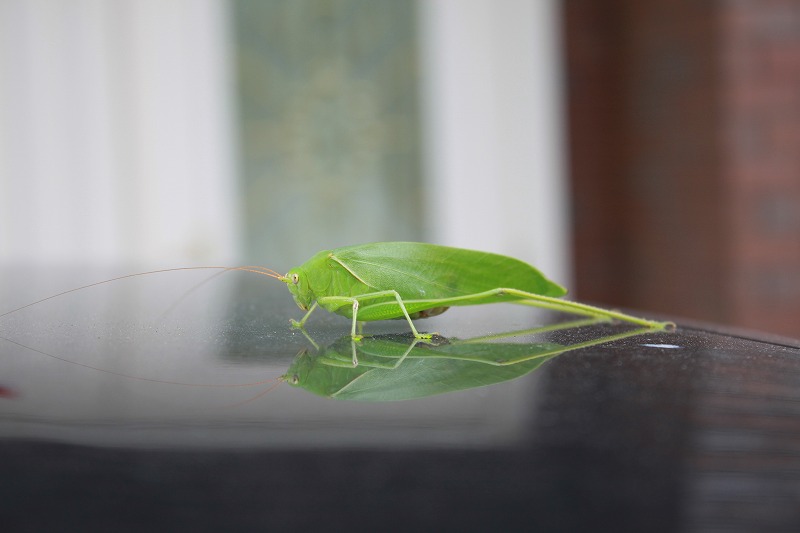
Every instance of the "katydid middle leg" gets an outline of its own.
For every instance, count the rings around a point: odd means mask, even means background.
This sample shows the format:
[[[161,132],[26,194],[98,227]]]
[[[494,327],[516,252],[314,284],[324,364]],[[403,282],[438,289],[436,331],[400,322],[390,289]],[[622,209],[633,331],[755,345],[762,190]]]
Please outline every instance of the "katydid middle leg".
[[[351,336],[354,340],[359,340],[363,336],[356,334],[358,308],[361,302],[379,298],[384,298],[388,296],[394,297],[399,307],[410,327],[415,338],[420,339],[430,339],[433,334],[422,334],[418,332],[409,314],[402,298],[398,292],[394,290],[387,290],[358,295],[357,297],[346,297],[340,296],[324,297],[319,299],[320,304],[333,303],[339,302],[344,303],[349,303],[353,306]]]

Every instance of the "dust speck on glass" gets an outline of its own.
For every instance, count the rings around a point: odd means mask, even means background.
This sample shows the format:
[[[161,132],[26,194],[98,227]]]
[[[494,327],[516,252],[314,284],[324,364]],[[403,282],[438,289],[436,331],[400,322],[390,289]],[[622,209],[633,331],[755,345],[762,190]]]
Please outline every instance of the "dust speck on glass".
[[[423,225],[421,200],[416,25],[415,2],[408,0],[302,0],[284,1],[238,0],[234,5],[242,160],[241,164],[246,259],[281,270],[303,261],[314,251],[360,242],[421,239]]]

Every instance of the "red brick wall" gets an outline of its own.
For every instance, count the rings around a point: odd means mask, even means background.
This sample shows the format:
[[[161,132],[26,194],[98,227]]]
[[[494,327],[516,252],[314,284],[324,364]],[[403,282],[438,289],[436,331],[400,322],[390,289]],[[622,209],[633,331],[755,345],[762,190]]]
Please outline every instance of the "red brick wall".
[[[772,331],[800,337],[800,2],[786,0],[722,2],[613,0],[609,1],[571,0],[565,2],[565,31],[568,69],[570,154],[574,207],[576,292],[580,299]]]
[[[723,171],[729,185],[730,199],[727,216],[734,238],[730,256],[732,272],[731,307],[736,321],[750,326],[780,331],[800,338],[800,1],[765,1],[731,2],[720,16],[723,36],[720,64],[722,82],[720,99],[724,112],[721,128],[725,167]]]

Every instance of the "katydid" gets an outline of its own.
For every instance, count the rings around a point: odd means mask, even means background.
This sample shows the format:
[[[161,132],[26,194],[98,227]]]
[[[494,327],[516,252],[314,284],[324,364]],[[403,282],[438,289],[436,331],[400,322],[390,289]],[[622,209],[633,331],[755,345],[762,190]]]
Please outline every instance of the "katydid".
[[[534,335],[559,331],[571,331],[603,322],[604,318],[588,318],[547,326],[466,339],[440,338],[426,340],[397,335],[379,335],[358,341],[346,336],[313,353],[304,350],[294,360],[282,379],[291,385],[329,398],[363,401],[395,401],[429,396],[490,385],[522,377],[540,367],[545,362],[568,351],[595,346],[649,332],[649,327],[637,328],[567,345],[550,342],[502,342],[503,338]]]
[[[406,319],[416,339],[430,338],[429,334],[419,333],[412,320],[441,314],[450,307],[505,302],[532,306],[593,317],[605,317],[661,330],[671,324],[638,318],[622,313],[561,299],[567,290],[544,277],[537,269],[517,259],[496,254],[424,243],[404,242],[378,242],[319,252],[306,262],[279,278],[286,283],[298,306],[307,312],[300,321],[291,321],[295,327],[302,328],[313,311],[319,307],[352,319],[351,338],[361,339],[356,330],[358,322],[394,319]]]
[[[186,270],[211,269],[247,271],[275,278],[285,282],[297,305],[307,312],[300,321],[292,320],[293,327],[302,328],[317,306],[352,319],[351,337],[356,340],[362,337],[356,333],[359,321],[406,319],[416,339],[429,339],[431,335],[418,332],[412,320],[440,315],[451,307],[504,302],[543,308],[590,317],[611,319],[656,329],[664,329],[675,324],[649,320],[614,311],[562,299],[566,292],[565,288],[547,278],[534,267],[520,260],[497,254],[425,243],[405,242],[376,242],[321,251],[300,266],[292,269],[285,276],[264,267],[223,267],[219,266],[175,268],[122,276],[65,291],[0,314],[0,318],[45,301],[73,292],[102,284],[146,274]]]

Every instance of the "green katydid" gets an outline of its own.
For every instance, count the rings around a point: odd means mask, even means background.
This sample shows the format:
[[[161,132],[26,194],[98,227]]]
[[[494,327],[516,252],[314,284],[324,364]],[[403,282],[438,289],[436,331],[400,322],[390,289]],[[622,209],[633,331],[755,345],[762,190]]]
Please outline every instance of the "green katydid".
[[[383,242],[344,247],[318,253],[305,263],[283,275],[262,267],[184,267],[122,276],[62,292],[1,314],[0,318],[61,295],[106,283],[150,273],[211,268],[223,270],[241,270],[269,276],[285,282],[299,307],[307,311],[300,321],[291,320],[296,327],[303,328],[313,311],[319,307],[352,319],[351,338],[357,341],[362,337],[356,333],[359,322],[392,319],[406,319],[415,339],[428,339],[432,335],[419,333],[412,320],[441,314],[451,307],[503,302],[533,306],[595,318],[617,320],[653,329],[665,329],[673,324],[644,319],[617,312],[562,299],[566,292],[564,288],[546,278],[535,268],[517,259],[496,254],[423,243],[399,242]]]
[[[351,337],[359,340],[356,330],[358,322],[405,318],[416,338],[430,338],[430,335],[418,333],[412,319],[439,315],[450,307],[503,302],[527,305],[593,317],[603,317],[659,329],[667,327],[669,323],[646,320],[618,312],[561,299],[567,292],[563,287],[547,279],[534,267],[517,259],[497,254],[423,243],[405,242],[378,242],[319,252],[306,262],[278,278],[286,283],[298,306],[307,312],[300,321],[292,321],[294,326],[302,328],[313,311],[319,307],[352,319]]]
[[[501,342],[506,338],[550,333],[558,331],[575,331],[585,326],[594,326],[605,320],[601,318],[588,318],[541,327],[465,339],[438,337],[426,340],[400,335],[379,335],[356,341],[349,336],[345,336],[312,354],[305,350],[299,354],[281,379],[294,386],[325,397],[362,401],[394,401],[429,396],[490,385],[522,377],[540,367],[544,362],[569,351],[600,345],[652,331],[649,327],[631,329],[571,344],[558,344],[554,342]]]
[[[358,340],[357,327],[359,321],[374,321],[392,319],[405,319],[417,339],[431,338],[429,334],[419,333],[412,320],[435,316],[452,307],[504,302],[538,307],[585,316],[612,319],[650,328],[663,329],[675,324],[649,320],[614,311],[562,299],[567,290],[549,279],[529,264],[513,258],[497,254],[424,243],[404,242],[377,242],[322,251],[284,275],[263,267],[191,267],[167,269],[122,276],[62,292],[1,314],[0,318],[58,296],[109,282],[151,273],[203,269],[240,270],[273,277],[286,283],[298,306],[307,312],[300,321],[291,320],[294,327],[303,328],[312,312],[319,307],[352,319],[351,337]]]
[[[563,352],[568,351],[568,347],[552,343],[497,343],[457,344],[451,345],[449,339],[439,338],[425,340],[395,335],[368,337],[356,342],[348,334],[316,353],[304,351],[297,356],[282,378],[288,384],[324,397],[361,401],[395,401],[429,396],[490,385],[522,377]],[[493,359],[518,355],[525,360],[509,365],[495,365]],[[351,353],[358,353],[359,364],[353,365]]]

